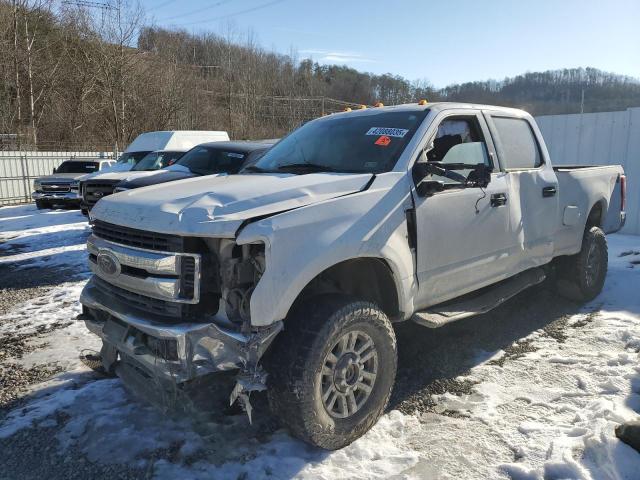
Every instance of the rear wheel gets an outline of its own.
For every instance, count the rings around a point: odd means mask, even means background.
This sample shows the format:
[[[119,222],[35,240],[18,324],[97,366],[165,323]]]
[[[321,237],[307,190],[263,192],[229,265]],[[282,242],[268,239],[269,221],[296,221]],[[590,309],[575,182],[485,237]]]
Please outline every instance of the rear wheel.
[[[584,302],[594,299],[601,291],[603,287],[608,267],[608,249],[605,233],[598,227],[590,227],[585,230],[583,237],[581,250],[578,254],[563,258],[558,264],[557,279],[557,287],[560,294],[575,301]]]
[[[332,450],[344,447],[363,435],[375,424],[387,405],[395,378],[397,361],[395,334],[388,318],[377,305],[342,295],[326,295],[316,298],[295,311],[285,323],[285,329],[276,340],[266,363],[270,374],[269,397],[271,408],[293,435],[319,447]]]

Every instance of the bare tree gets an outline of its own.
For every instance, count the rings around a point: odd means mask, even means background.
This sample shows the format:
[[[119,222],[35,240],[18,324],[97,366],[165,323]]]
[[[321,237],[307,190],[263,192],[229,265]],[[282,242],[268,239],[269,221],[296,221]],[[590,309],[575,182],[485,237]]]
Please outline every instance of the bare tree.
[[[129,141],[133,133],[131,126],[133,110],[129,108],[129,99],[135,96],[135,83],[138,79],[138,68],[141,64],[140,59],[142,55],[138,49],[134,48],[134,40],[143,21],[143,12],[139,3],[134,3],[128,0],[114,0],[110,9],[105,12],[101,22],[95,29],[102,41],[98,45],[97,67],[101,75],[101,85],[104,96],[110,101],[110,121],[116,143],[121,146]]]
[[[20,130],[22,126],[21,101],[21,90],[20,81],[19,58],[18,35],[18,8],[19,8],[17,0],[13,0],[13,45],[15,77],[16,104],[16,118],[18,130],[17,131],[18,135],[17,136],[18,148],[20,145],[21,132]]]

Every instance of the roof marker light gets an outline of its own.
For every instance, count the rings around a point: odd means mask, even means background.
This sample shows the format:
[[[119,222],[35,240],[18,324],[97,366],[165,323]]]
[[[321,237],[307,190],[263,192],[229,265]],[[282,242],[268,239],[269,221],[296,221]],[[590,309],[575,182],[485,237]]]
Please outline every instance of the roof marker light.
[[[384,107],[384,104],[381,102],[377,102],[374,106],[379,108],[380,107]]]
[[[359,109],[367,109],[367,106],[363,104],[359,106]]]
[[[418,105],[422,106],[427,105],[428,101],[425,99],[421,99],[418,103]]]
[[[353,110],[349,107],[345,107],[343,111],[346,112],[350,112]]]

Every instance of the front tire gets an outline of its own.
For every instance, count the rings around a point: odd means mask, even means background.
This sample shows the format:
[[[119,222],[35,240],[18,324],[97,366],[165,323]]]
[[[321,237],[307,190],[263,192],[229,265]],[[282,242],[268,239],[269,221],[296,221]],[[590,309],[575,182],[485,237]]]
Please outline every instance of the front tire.
[[[37,200],[35,201],[36,207],[39,210],[50,208],[50,207],[49,203],[42,200]]]
[[[285,323],[285,329],[276,339],[266,363],[269,373],[269,399],[272,410],[293,435],[307,442],[325,449],[334,450],[348,445],[368,431],[382,414],[388,402],[395,379],[397,364],[396,339],[391,323],[383,311],[375,304],[342,295],[322,295],[295,309]]]
[[[600,228],[595,226],[586,229],[583,236],[582,245],[579,253],[565,258],[558,264],[557,281],[557,287],[560,294],[572,300],[579,302],[587,302],[594,299],[602,290],[607,272],[608,266],[608,248],[605,234]]]

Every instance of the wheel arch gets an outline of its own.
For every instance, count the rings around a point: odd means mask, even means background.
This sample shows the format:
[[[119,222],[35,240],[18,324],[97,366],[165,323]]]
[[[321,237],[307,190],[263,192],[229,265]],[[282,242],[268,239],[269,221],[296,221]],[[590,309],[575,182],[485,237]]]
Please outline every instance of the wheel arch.
[[[354,296],[377,304],[392,321],[402,319],[402,312],[399,280],[387,260],[379,257],[365,256],[340,261],[326,268],[310,280],[300,291],[288,311],[315,296],[328,293],[341,293]]]
[[[603,197],[594,203],[591,208],[586,218],[585,229],[590,228],[594,226],[602,228],[604,221],[607,208],[606,200]]]

